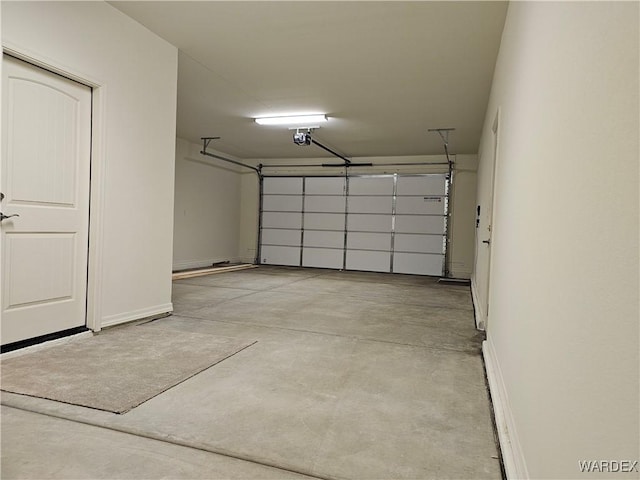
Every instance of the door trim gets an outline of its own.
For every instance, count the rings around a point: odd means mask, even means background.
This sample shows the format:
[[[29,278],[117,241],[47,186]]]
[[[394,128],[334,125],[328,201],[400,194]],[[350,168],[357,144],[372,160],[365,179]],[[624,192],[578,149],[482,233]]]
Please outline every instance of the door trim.
[[[89,236],[86,311],[86,327],[94,331],[99,331],[102,327],[102,282],[104,239],[104,209],[105,205],[104,196],[105,163],[106,153],[105,149],[106,127],[106,100],[107,86],[103,81],[39,53],[7,41],[2,41],[2,53],[9,55],[92,88],[92,112],[91,139],[89,219]]]
[[[471,279],[470,286],[473,306],[474,308],[474,314],[476,329],[481,331],[485,331],[485,315],[482,309],[482,305],[479,301],[478,290],[476,283],[475,277],[472,277]]]
[[[493,271],[494,257],[493,253],[496,227],[496,221],[495,208],[497,204],[496,199],[496,189],[498,174],[499,152],[499,145],[501,122],[501,107],[497,107],[491,130],[492,132],[492,148],[493,152],[492,165],[492,174],[491,197],[489,224],[491,229],[489,238],[491,243],[487,246],[489,250],[488,255],[486,297],[486,302],[484,306],[485,311],[484,324],[484,329],[487,330],[490,318],[490,308],[492,293],[491,286],[492,284],[491,279]]]

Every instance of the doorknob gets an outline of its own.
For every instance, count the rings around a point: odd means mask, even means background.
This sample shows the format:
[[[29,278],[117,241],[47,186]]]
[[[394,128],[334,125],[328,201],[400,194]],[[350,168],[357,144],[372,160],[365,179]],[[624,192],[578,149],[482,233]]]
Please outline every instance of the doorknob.
[[[489,240],[483,240],[482,243],[484,243],[488,245],[492,242]]]
[[[19,214],[4,215],[1,211],[0,213],[0,222],[7,219],[14,217],[19,217]]]

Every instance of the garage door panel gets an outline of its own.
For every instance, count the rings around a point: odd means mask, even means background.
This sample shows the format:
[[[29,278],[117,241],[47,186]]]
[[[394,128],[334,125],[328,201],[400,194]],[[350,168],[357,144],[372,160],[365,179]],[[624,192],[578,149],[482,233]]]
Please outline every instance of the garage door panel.
[[[263,220],[262,224],[263,228],[273,228],[296,229],[300,229],[302,226],[302,213],[274,212],[263,212]]]
[[[410,214],[433,215],[444,215],[445,211],[445,198],[437,196],[422,196],[418,197],[397,197],[396,202],[396,214]]]
[[[300,264],[300,247],[280,246],[263,245],[261,251],[262,264],[280,265],[299,266]]]
[[[388,252],[367,251],[355,250],[347,250],[346,255],[346,270],[356,270],[382,272],[390,272],[390,253]]]
[[[387,233],[373,233],[349,232],[347,236],[347,248],[354,249],[359,249],[382,250],[390,251],[391,245],[391,236]]]
[[[399,215],[398,215],[397,214],[395,228],[396,233],[417,233],[440,234],[444,234],[444,217],[440,216]]]
[[[266,245],[295,246],[299,246],[301,239],[301,230],[268,229],[263,229],[262,234],[262,243]]]
[[[393,176],[335,177],[266,178],[264,185],[263,200],[262,263],[278,265],[296,265],[325,268],[428,275],[441,276],[443,267],[446,196],[446,174],[423,176],[397,176],[394,182]]]
[[[391,214],[393,205],[392,196],[385,197],[383,196],[356,196],[354,197],[349,197],[349,213],[386,213]]]
[[[314,248],[304,248],[303,253],[303,261],[302,265],[308,267],[328,268],[335,269],[341,269],[343,265],[343,252],[342,248],[338,249]]]
[[[305,230],[304,235],[304,247],[312,247],[337,248],[343,249],[344,244],[344,232],[324,231],[313,231]]]
[[[263,194],[297,194],[301,195],[303,192],[303,178],[275,177],[265,177],[263,180]]]
[[[420,196],[431,195],[446,195],[446,174],[433,174],[435,175],[419,176],[399,176],[397,182],[397,195],[416,195]]]
[[[305,213],[305,229],[333,230],[344,231],[345,215],[343,214],[337,214],[309,213]]]
[[[349,214],[347,219],[348,231],[381,232],[391,232],[392,228],[392,215],[360,214]]]
[[[264,195],[263,200],[263,211],[285,211],[302,212],[303,198],[304,197],[296,195]]]
[[[328,212],[345,213],[345,197],[341,196],[305,196],[305,212]]]
[[[394,253],[393,272],[398,273],[424,275],[429,275],[438,276],[442,275],[444,255],[438,254],[428,254],[406,253]]]
[[[308,177],[305,182],[305,193],[308,195],[344,195],[345,191],[345,181],[344,177],[337,178],[333,177]]]
[[[349,195],[382,195],[393,196],[393,177],[350,177],[349,182]]]
[[[430,253],[443,254],[443,244],[444,236],[438,235],[408,234],[395,234],[394,241],[394,252],[401,252]]]

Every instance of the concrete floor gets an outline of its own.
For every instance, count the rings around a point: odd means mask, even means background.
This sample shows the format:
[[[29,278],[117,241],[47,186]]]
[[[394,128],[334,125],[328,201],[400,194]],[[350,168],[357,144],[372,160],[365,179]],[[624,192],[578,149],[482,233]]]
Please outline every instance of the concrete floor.
[[[409,276],[293,268],[263,267],[174,281],[174,316],[147,323],[146,328],[172,329],[253,340],[258,343],[122,415],[2,392],[2,478],[145,478],[226,478],[285,479],[289,478],[362,479],[501,478],[501,471],[494,439],[480,351],[482,335],[475,330],[469,287],[439,284],[432,278]]]

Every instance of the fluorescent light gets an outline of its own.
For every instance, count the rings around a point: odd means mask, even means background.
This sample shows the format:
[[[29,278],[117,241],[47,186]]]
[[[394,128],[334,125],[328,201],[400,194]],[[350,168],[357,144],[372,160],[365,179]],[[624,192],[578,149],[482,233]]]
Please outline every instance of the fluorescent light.
[[[289,116],[265,117],[255,118],[255,122],[261,125],[294,125],[296,126],[306,124],[316,124],[321,122],[325,122],[328,120],[325,114],[315,114],[313,115],[301,115]]]

